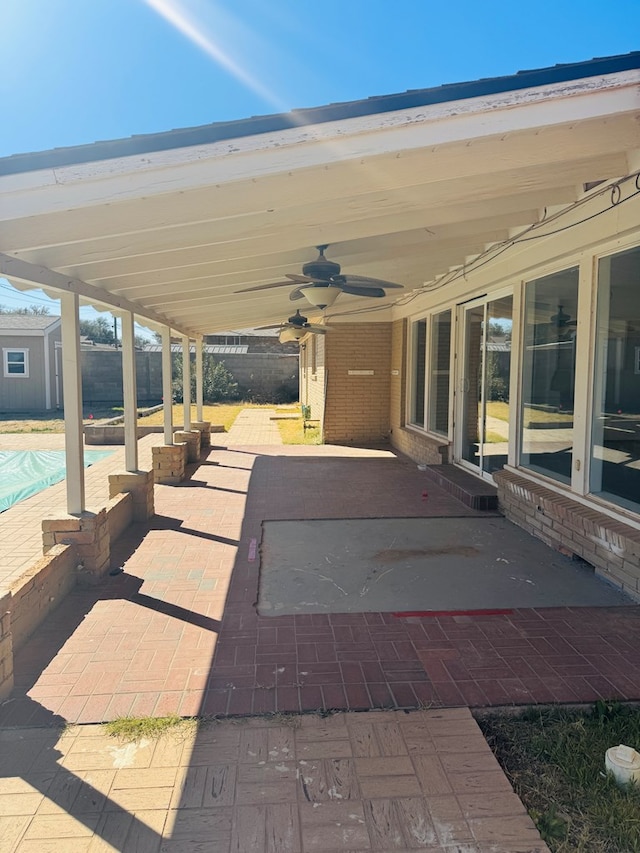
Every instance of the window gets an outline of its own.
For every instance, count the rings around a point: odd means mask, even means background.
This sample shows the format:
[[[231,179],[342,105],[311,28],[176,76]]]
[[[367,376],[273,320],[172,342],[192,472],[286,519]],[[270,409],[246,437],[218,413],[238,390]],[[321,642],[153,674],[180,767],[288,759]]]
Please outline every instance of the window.
[[[601,259],[598,268],[595,359],[590,478],[590,492],[637,511],[640,501],[640,292],[637,285],[640,275],[640,247],[632,250]]]
[[[28,357],[29,353],[29,349],[17,349],[3,348],[3,372],[5,377],[29,377],[29,361]]]
[[[425,406],[426,335],[427,321],[423,319],[412,324],[412,337],[413,341],[412,352],[412,367],[411,409],[410,422],[423,428],[425,424],[424,410]]]
[[[410,423],[423,428],[426,426],[430,431],[446,435],[448,431],[449,409],[451,322],[451,311],[447,310],[429,318],[416,321],[412,325],[412,376],[410,392]]]
[[[451,325],[451,311],[446,311],[433,316],[431,326],[431,338],[429,384],[429,430],[446,435],[448,431],[449,419],[450,361]]]
[[[525,293],[525,322],[523,356],[521,429],[521,465],[563,482],[570,483],[573,447],[573,409],[575,378],[575,345],[578,292],[578,268],[574,268],[528,282]]]

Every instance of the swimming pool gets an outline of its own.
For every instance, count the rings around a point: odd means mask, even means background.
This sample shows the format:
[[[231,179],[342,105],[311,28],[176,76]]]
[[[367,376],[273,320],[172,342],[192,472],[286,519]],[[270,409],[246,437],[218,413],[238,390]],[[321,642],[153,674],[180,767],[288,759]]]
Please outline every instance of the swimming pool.
[[[61,450],[42,450],[40,451],[0,451],[0,512],[5,511],[18,502],[32,496],[47,487],[63,480],[66,474],[65,452]],[[84,450],[84,464],[86,468],[110,455],[113,451]]]

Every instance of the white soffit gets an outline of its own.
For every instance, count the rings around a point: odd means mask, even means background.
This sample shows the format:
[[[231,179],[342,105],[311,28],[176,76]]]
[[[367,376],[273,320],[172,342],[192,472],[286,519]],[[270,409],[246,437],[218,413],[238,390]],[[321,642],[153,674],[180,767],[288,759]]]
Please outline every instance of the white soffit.
[[[22,277],[14,278],[25,288],[30,264],[60,274],[44,282],[52,288],[75,289],[88,301],[136,312],[143,318],[196,334],[283,320],[298,307],[313,317],[319,313],[305,302],[290,303],[288,287],[238,294],[239,289],[282,280],[285,273],[299,273],[303,262],[314,259],[316,244],[329,243],[328,257],[342,264],[342,271],[395,281],[412,290],[509,235],[510,230],[536,221],[540,208],[573,203],[584,183],[625,175],[638,148],[639,71],[627,72],[295,128],[219,142],[0,177],[0,252],[21,264]],[[328,314],[383,307],[377,301],[342,295]],[[381,319],[386,312],[376,311],[370,319]],[[7,276],[8,260],[0,271]]]

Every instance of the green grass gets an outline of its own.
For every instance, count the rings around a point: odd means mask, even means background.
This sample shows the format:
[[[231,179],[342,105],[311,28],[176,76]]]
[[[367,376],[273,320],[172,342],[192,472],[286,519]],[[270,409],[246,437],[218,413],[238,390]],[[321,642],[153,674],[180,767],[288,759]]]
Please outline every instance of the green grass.
[[[485,443],[501,443],[508,442],[508,437],[503,436],[502,434],[492,430],[486,430],[485,439]]]
[[[203,420],[210,421],[212,425],[222,425],[227,433],[231,427],[242,409],[251,405],[242,403],[222,403],[203,406]],[[138,424],[144,426],[162,426],[164,422],[164,414],[161,410],[138,420]],[[174,404],[172,408],[173,416],[173,424],[182,426],[184,418],[184,409],[182,404]],[[191,405],[191,419],[196,421],[196,405]]]
[[[229,431],[241,411],[246,408],[254,408],[275,409],[278,413],[299,412],[299,406],[278,406],[274,404],[258,404],[242,402],[234,402],[232,403],[224,403],[208,404],[203,406],[203,420],[210,421],[212,425],[223,425],[225,432]],[[162,411],[158,411],[147,417],[139,419],[138,424],[148,426],[161,426],[164,422],[164,416]],[[184,409],[182,404],[173,404],[173,423],[182,426]],[[191,405],[191,419],[196,421],[196,405]]]
[[[0,434],[7,433],[64,433],[64,417],[61,410],[56,411],[29,413],[5,413],[0,415]],[[86,404],[83,411],[83,422],[87,424],[119,416],[123,411],[122,407],[101,405],[97,406]]]
[[[197,721],[189,719],[184,719],[176,715],[169,716],[157,718],[153,717],[122,717],[104,724],[104,728],[110,736],[126,742],[136,742],[143,738],[156,739],[170,732],[175,732],[193,728]]]
[[[621,788],[603,770],[606,749],[622,743],[640,750],[640,709],[599,701],[591,710],[547,709],[531,709],[518,716],[492,715],[481,717],[478,722],[492,749],[549,847],[555,853],[640,853],[640,785]]]
[[[529,422],[542,423],[569,423],[573,421],[573,414],[535,409],[526,406],[524,407],[523,420],[526,426]],[[509,403],[498,401],[488,401],[486,404],[486,411],[487,415],[507,422],[510,420],[509,413]]]
[[[246,408],[260,408],[275,409],[278,414],[289,414],[300,413],[300,405],[291,405],[257,404],[241,402],[209,404],[203,406],[203,419],[214,425],[223,426],[225,432],[229,431],[241,411]],[[24,433],[44,432],[64,433],[64,420],[61,414],[54,417],[49,414],[0,415],[0,433]],[[277,421],[284,443],[299,444],[321,444],[319,428],[313,427],[302,431],[302,419]],[[115,417],[123,413],[123,408],[120,406],[104,407],[85,407],[85,425],[102,419]],[[162,426],[164,422],[163,410],[159,410],[150,415],[137,418],[140,426]],[[182,425],[184,412],[182,404],[174,404],[173,409],[173,422],[177,425]],[[191,419],[196,420],[196,406],[191,406]]]
[[[278,420],[277,423],[283,443],[294,445],[318,445],[322,443],[319,424],[307,422],[307,428],[304,428],[304,423],[302,418],[294,420]]]

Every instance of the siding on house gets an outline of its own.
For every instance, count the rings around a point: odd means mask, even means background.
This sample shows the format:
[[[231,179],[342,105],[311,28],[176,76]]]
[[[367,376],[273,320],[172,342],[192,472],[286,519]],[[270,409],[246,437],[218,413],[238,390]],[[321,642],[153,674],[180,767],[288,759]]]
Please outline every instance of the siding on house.
[[[61,341],[60,321],[58,317],[18,315],[7,314],[0,317],[0,412],[36,412],[55,408],[55,343]],[[12,351],[27,351],[28,366],[27,375],[5,375],[5,352]]]

